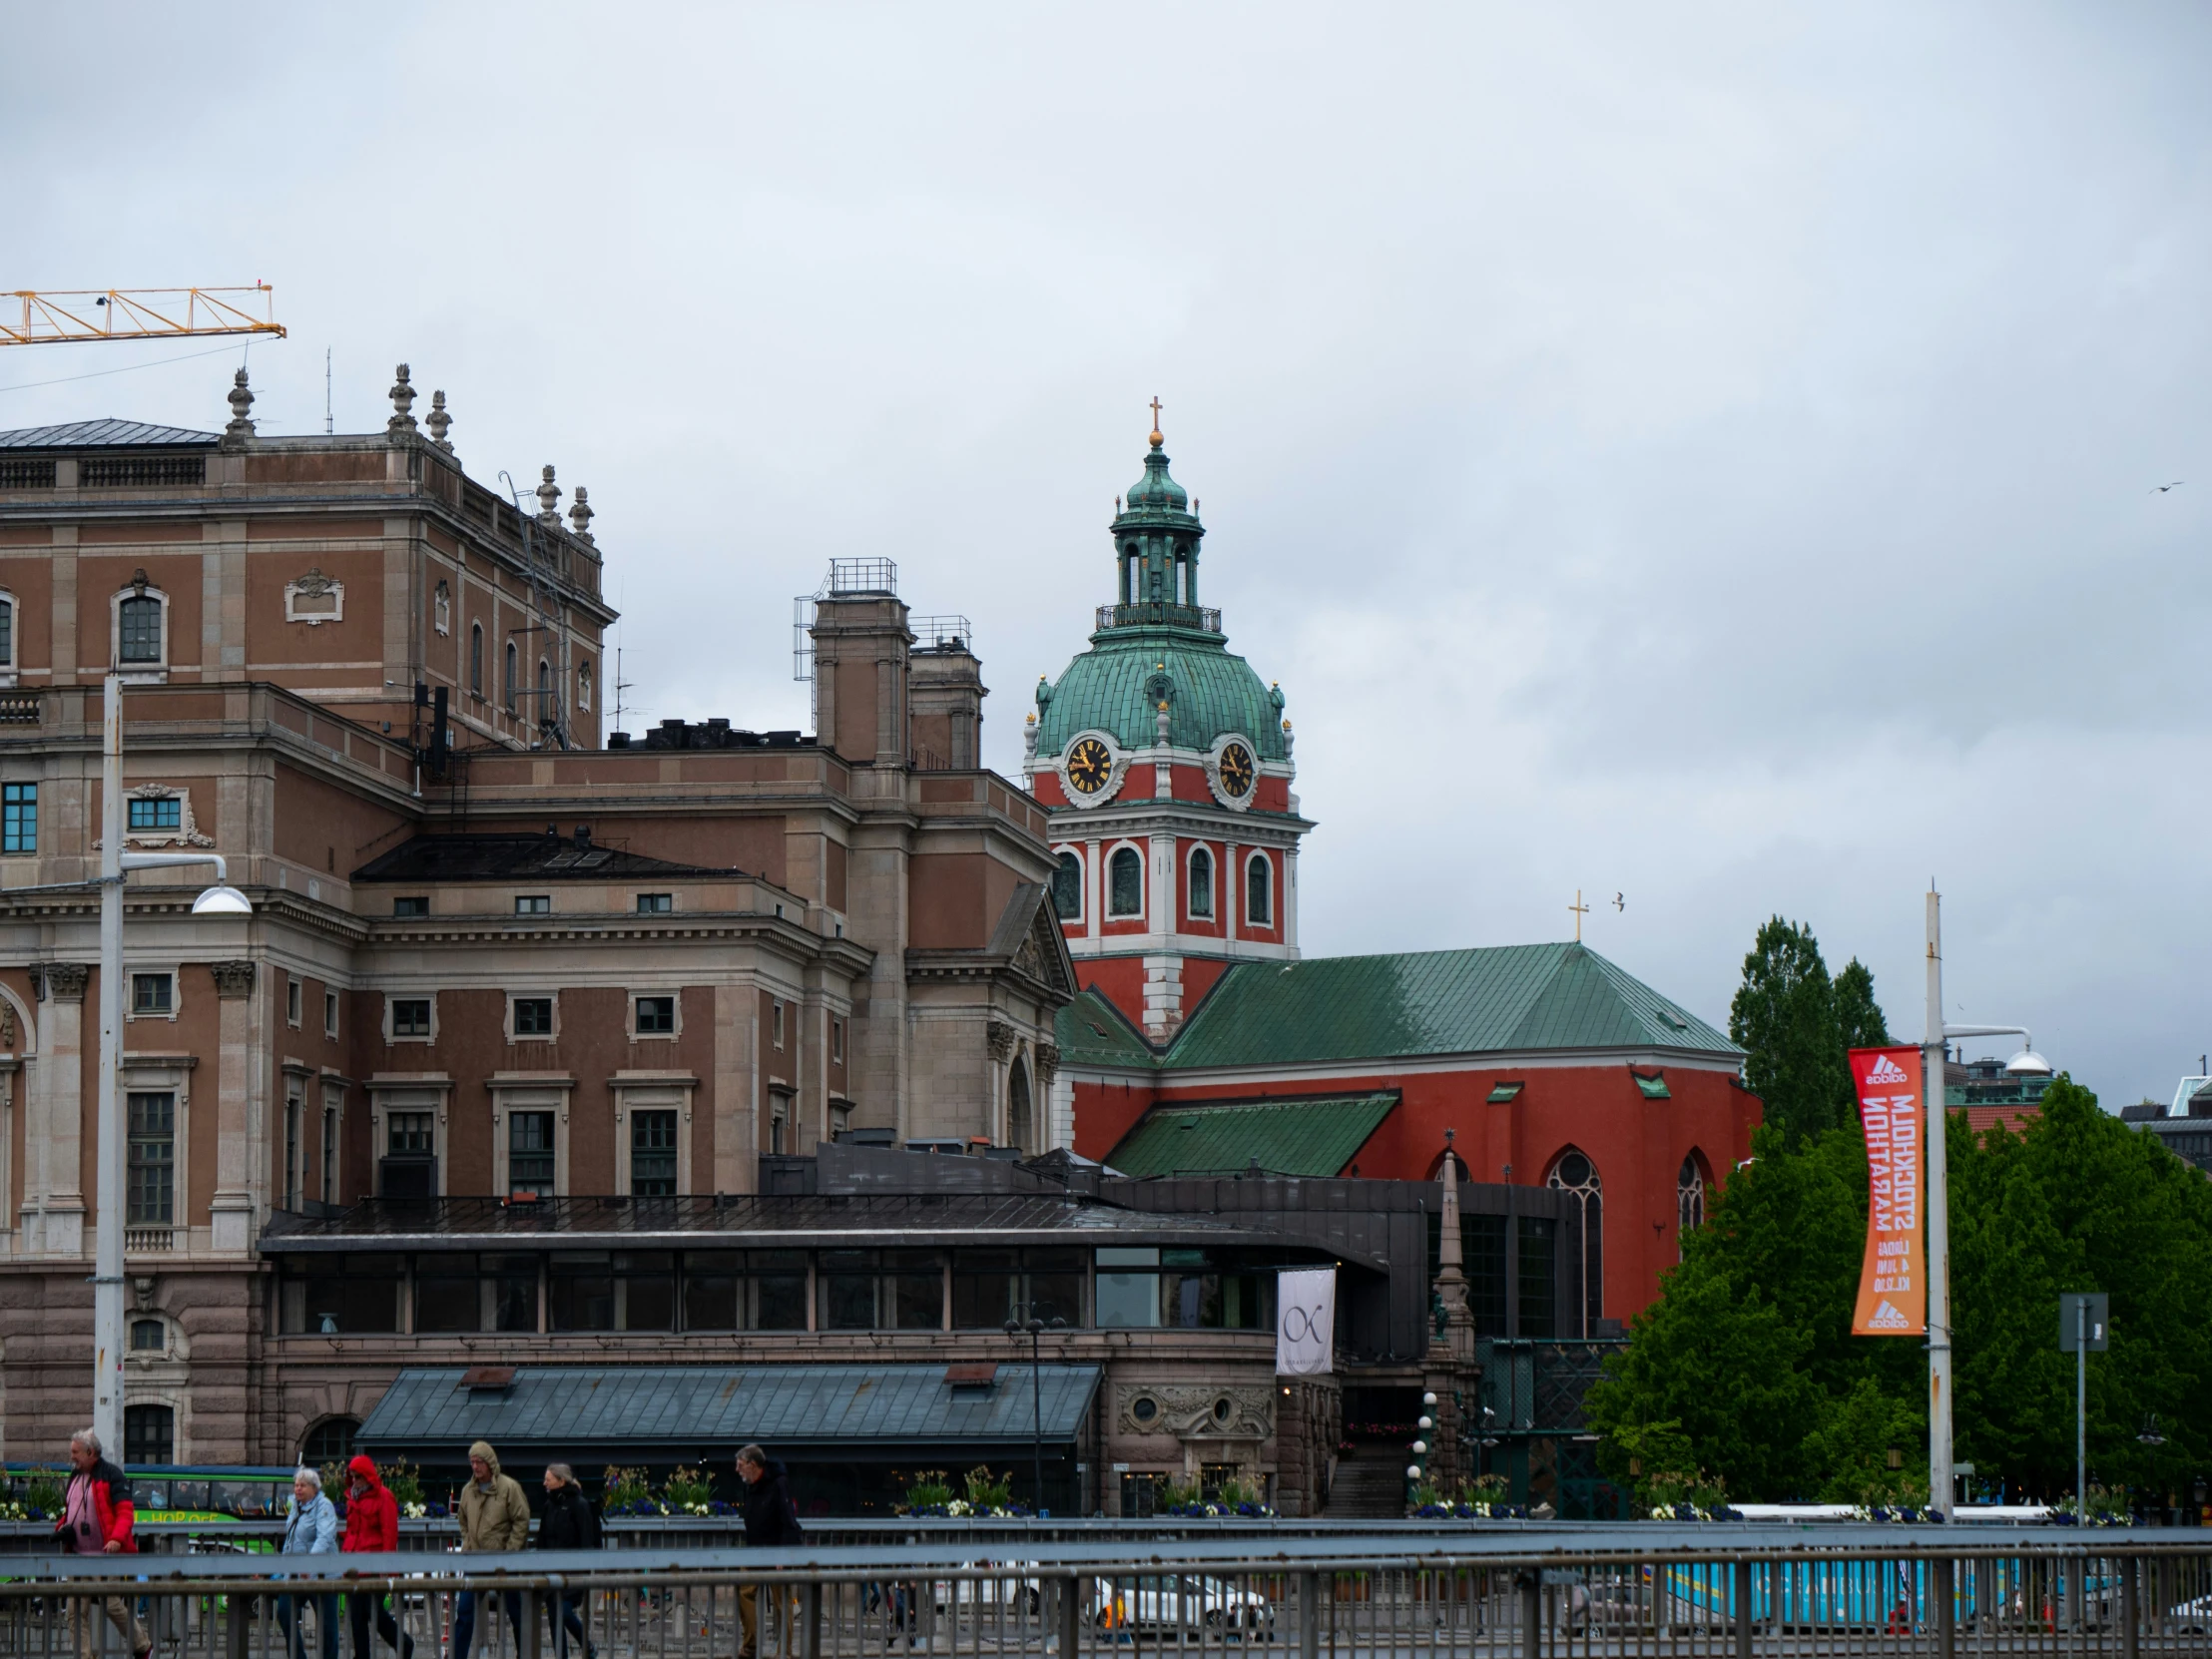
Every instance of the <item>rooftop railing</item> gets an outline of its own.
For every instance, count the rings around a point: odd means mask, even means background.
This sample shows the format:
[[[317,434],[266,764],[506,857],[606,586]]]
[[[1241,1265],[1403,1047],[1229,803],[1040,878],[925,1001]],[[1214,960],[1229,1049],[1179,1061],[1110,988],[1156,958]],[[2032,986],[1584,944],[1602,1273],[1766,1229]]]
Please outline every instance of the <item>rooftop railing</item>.
[[[1221,630],[1221,610],[1155,601],[1098,606],[1096,624],[1098,630],[1132,627],[1176,627],[1218,634]]]

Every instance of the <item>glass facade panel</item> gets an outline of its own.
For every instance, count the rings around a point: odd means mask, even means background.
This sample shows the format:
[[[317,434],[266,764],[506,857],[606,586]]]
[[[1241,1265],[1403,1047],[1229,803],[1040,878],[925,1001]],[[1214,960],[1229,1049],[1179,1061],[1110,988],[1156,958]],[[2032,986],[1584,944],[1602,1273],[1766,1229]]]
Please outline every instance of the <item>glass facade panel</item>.
[[[400,1296],[404,1283],[405,1258],[397,1255],[317,1255],[286,1260],[280,1281],[279,1330],[285,1334],[392,1334],[399,1331]]]
[[[822,1328],[831,1330],[870,1330],[876,1327],[875,1293],[877,1273],[874,1253],[865,1251],[823,1252],[820,1268],[823,1300]]]
[[[752,1330],[799,1331],[807,1329],[807,1253],[800,1251],[753,1252],[749,1295]]]
[[[548,1305],[550,1327],[554,1332],[583,1331],[612,1331],[617,1329],[614,1260],[610,1253],[556,1255],[549,1260]]]
[[[424,1255],[416,1258],[414,1331],[419,1334],[469,1333],[481,1329],[482,1311],[478,1288],[476,1258],[472,1255]]]
[[[1101,1328],[1157,1328],[1161,1322],[1160,1250],[1143,1248],[1101,1248],[1096,1253],[1096,1325]]]
[[[1556,1338],[1555,1283],[1557,1223],[1550,1218],[1521,1216],[1518,1220],[1520,1338],[1549,1340]]]
[[[683,1261],[682,1321],[685,1331],[734,1331],[742,1328],[743,1255],[738,1252],[686,1252]]]
[[[1020,1297],[1019,1253],[1011,1250],[964,1250],[953,1253],[953,1325],[956,1330],[986,1330],[1002,1328]]]
[[[538,1331],[538,1256],[518,1255],[488,1255],[481,1258],[481,1296],[484,1303],[484,1327],[497,1332],[534,1333]]]

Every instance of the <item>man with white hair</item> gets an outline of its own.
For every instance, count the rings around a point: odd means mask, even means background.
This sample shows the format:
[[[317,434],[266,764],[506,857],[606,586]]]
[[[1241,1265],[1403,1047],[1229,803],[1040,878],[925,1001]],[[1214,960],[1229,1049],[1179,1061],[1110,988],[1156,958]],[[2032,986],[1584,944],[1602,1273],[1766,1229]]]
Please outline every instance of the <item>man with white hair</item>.
[[[302,1466],[294,1470],[292,1502],[280,1548],[281,1554],[337,1554],[337,1518],[333,1504],[322,1491],[320,1475],[314,1468]],[[337,1598],[334,1593],[299,1597],[289,1594],[277,1597],[277,1617],[285,1633],[289,1659],[304,1659],[302,1633],[296,1626],[297,1600],[308,1599],[315,1605],[321,1659],[337,1659]]]
[[[120,1468],[104,1458],[100,1436],[90,1427],[75,1432],[70,1443],[72,1471],[66,1490],[62,1516],[54,1527],[62,1548],[84,1554],[136,1553],[135,1508],[128,1478]],[[129,1599],[120,1594],[100,1598],[106,1617],[139,1659],[151,1653],[152,1642],[134,1614]],[[79,1650],[89,1658],[98,1647],[88,1599],[74,1600]]]

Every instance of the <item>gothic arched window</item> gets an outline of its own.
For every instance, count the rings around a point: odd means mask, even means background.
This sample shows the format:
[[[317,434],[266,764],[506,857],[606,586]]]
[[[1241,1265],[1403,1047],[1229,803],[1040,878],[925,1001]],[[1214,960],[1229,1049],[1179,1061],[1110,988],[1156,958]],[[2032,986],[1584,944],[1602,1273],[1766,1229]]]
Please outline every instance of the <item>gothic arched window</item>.
[[[1696,1152],[1691,1152],[1683,1161],[1678,1173],[1677,1194],[1678,1216],[1678,1250],[1680,1245],[1680,1236],[1701,1227],[1705,1217],[1705,1184],[1702,1170]]]
[[[1109,913],[1114,916],[1140,916],[1143,912],[1143,865],[1141,856],[1135,848],[1125,846],[1115,851],[1109,863]]]
[[[1189,862],[1188,893],[1188,911],[1193,918],[1211,918],[1214,914],[1214,862],[1210,851],[1203,846],[1192,851]]]
[[[1053,900],[1057,915],[1064,920],[1080,920],[1082,915],[1083,868],[1081,857],[1074,851],[1063,851],[1058,858],[1052,882]]]
[[[1032,1150],[1030,1142],[1032,1111],[1031,1092],[1027,1067],[1023,1059],[1016,1057],[1009,1072],[1007,1129],[1008,1143],[1026,1154]]]
[[[1581,1337],[1589,1338],[1602,1314],[1603,1227],[1601,1180],[1594,1164],[1584,1153],[1570,1147],[1555,1161],[1545,1185],[1564,1192],[1576,1202],[1581,1213],[1583,1246],[1580,1265]]]
[[[1269,858],[1263,853],[1253,855],[1247,866],[1247,894],[1246,921],[1262,925],[1272,925],[1272,870]]]

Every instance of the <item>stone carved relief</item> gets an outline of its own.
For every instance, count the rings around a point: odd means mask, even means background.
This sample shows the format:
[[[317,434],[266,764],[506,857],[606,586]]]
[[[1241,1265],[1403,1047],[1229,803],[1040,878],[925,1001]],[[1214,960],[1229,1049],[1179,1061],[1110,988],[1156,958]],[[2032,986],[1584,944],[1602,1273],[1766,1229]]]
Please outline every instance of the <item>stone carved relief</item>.
[[[1137,1434],[1172,1434],[1182,1440],[1214,1439],[1245,1440],[1266,1439],[1274,1434],[1273,1389],[1259,1385],[1133,1384],[1116,1387],[1118,1431]]]
[[[1060,1060],[1060,1052],[1054,1043],[1039,1041],[1034,1048],[1034,1064],[1040,1088],[1049,1089],[1057,1070]]]
[[[986,1032],[989,1055],[993,1061],[1004,1062],[1011,1056],[1015,1039],[1015,1032],[1013,1026],[993,1019],[989,1024]]]
[[[230,1000],[243,999],[252,993],[256,977],[256,963],[248,958],[214,962],[210,964],[219,999]]]
[[[284,591],[285,617],[286,622],[301,622],[311,627],[343,619],[344,582],[324,575],[317,567],[311,567],[306,573],[286,584]]]
[[[46,987],[47,993],[57,1002],[82,1002],[89,982],[90,965],[82,963],[47,963],[37,970]]]
[[[145,846],[190,845],[213,847],[215,839],[199,830],[195,818],[190,790],[162,784],[147,784],[127,791],[125,801],[165,801],[175,799],[179,804],[179,824],[176,828],[126,830],[125,843]],[[105,837],[96,837],[91,844],[96,850],[103,847]],[[130,820],[126,804],[126,826]]]

